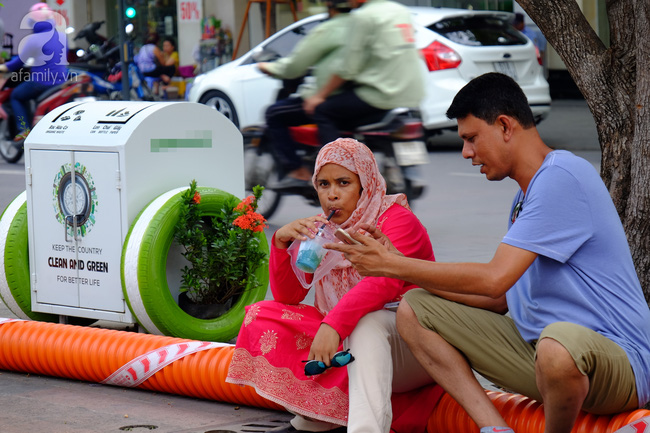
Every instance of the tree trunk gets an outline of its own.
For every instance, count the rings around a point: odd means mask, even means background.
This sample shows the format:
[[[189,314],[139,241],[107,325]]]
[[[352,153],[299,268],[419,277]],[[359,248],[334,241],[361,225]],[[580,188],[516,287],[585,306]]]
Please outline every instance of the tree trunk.
[[[520,5],[537,25],[564,62],[570,74],[585,98],[595,120],[602,154],[601,165],[601,175],[612,197],[626,232],[635,265],[646,299],[650,304],[650,192],[650,167],[648,163],[650,154],[650,46],[647,42],[647,36],[650,32],[650,7],[647,0],[607,0],[607,13],[609,18],[611,39],[609,49],[604,45],[587,21],[575,0],[517,0]]]

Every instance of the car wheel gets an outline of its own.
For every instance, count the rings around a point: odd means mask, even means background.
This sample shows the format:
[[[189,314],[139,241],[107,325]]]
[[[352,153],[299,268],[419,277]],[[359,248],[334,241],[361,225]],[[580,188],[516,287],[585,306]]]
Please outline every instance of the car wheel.
[[[207,92],[200,98],[199,102],[218,111],[230,120],[239,128],[239,122],[237,114],[233,104],[229,97],[223,92],[216,90],[212,90]]]

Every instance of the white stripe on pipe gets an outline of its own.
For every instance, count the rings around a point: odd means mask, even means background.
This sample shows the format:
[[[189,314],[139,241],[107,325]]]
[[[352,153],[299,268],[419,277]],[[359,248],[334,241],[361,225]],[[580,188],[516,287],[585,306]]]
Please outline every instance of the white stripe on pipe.
[[[21,319],[31,320],[22,310],[15,300],[7,282],[5,269],[4,265],[5,261],[5,253],[6,243],[10,227],[21,206],[26,202],[26,190],[14,199],[6,209],[0,221],[0,296],[9,309]]]
[[[0,325],[6,323],[14,322],[25,321],[21,319],[9,318],[0,318]]]
[[[149,333],[162,335],[162,333],[152,321],[147,313],[140,294],[138,275],[139,262],[138,262],[140,249],[143,238],[151,221],[158,212],[172,197],[181,192],[188,189],[188,187],[181,187],[167,192],[163,194],[150,203],[137,219],[131,231],[124,255],[124,278],[127,295],[134,314],[139,322]]]
[[[233,345],[226,343],[207,342],[195,341],[186,341],[188,342],[177,343],[158,348],[137,357],[126,363],[100,383],[110,385],[128,387],[137,387],[160,370],[171,363],[188,355],[205,350],[220,347],[228,347]]]

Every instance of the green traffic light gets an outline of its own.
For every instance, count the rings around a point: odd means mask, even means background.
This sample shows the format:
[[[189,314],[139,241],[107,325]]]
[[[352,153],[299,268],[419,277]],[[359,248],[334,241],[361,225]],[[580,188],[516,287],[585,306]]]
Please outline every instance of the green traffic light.
[[[136,9],[133,7],[129,7],[125,9],[125,14],[127,18],[134,18],[136,15]]]

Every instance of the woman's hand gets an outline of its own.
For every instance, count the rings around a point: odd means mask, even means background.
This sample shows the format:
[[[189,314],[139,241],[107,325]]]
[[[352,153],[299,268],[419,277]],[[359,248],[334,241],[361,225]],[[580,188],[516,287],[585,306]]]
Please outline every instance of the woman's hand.
[[[322,322],[315,336],[310,349],[308,360],[315,360],[323,362],[327,367],[331,366],[331,360],[337,352],[340,345],[340,337],[337,331],[329,325]]]
[[[318,230],[316,223],[320,222],[324,224],[328,223],[327,219],[320,215],[296,220],[282,227],[276,231],[274,240],[276,248],[285,249],[296,239],[303,241],[309,238],[314,238]]]

